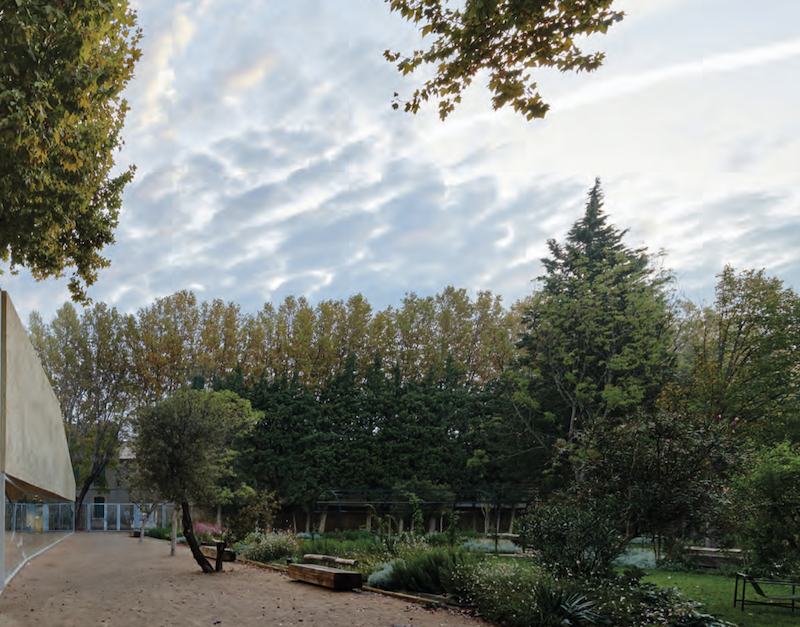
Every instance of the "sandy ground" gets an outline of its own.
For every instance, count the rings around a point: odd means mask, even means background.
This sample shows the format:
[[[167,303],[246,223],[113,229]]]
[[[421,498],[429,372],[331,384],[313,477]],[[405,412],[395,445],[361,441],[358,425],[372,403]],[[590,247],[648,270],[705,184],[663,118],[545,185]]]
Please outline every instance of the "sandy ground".
[[[338,592],[288,579],[287,575],[242,564],[225,564],[225,572],[206,575],[201,572],[187,548],[179,547],[175,557],[169,557],[169,542],[146,538],[142,543],[123,534],[101,533],[76,533],[31,561],[19,572],[0,596],[0,627],[47,625],[51,627],[153,627],[182,626],[232,627],[256,625],[314,625],[332,627],[483,627],[486,623],[443,610],[432,611],[405,601],[367,592]]]

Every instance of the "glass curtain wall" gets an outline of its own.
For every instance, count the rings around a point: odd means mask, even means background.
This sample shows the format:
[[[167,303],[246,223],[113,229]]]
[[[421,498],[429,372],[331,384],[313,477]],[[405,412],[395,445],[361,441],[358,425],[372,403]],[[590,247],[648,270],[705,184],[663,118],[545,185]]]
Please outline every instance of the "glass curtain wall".
[[[4,491],[0,501],[4,514],[4,524],[1,531],[2,537],[0,568],[0,589],[6,584],[26,561],[71,534],[74,529],[74,502],[59,500],[41,493],[13,480],[7,476],[3,476]]]

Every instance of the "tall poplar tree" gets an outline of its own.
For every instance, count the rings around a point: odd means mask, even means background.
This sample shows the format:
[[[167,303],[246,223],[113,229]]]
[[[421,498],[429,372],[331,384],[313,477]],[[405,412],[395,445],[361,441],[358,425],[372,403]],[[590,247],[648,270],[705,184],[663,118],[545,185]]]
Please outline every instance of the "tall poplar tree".
[[[50,324],[45,324],[37,312],[31,314],[29,322],[29,336],[61,405],[71,462],[76,475],[77,491],[75,514],[77,523],[83,501],[89,489],[96,483],[104,485],[106,468],[114,465],[128,426],[134,399],[134,386],[130,356],[127,350],[126,330],[129,325],[129,318],[103,303],[97,303],[79,315],[71,303],[65,303],[58,311]]]

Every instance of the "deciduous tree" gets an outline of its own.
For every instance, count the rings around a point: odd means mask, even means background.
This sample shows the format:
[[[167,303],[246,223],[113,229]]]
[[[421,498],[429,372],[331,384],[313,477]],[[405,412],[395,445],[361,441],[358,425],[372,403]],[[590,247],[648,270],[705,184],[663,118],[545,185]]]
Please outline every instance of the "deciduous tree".
[[[494,109],[509,105],[529,119],[544,117],[549,107],[543,102],[531,73],[535,68],[556,68],[561,71],[593,71],[602,64],[604,53],[583,53],[577,44],[579,39],[597,33],[604,33],[625,14],[612,10],[613,0],[468,0],[461,2],[446,0],[387,0],[392,11],[420,27],[423,38],[431,37],[431,44],[425,49],[415,51],[409,56],[387,50],[383,55],[405,75],[413,72],[425,64],[434,64],[435,71],[404,105],[406,111],[417,113],[424,100],[438,100],[439,115],[444,120],[461,101],[462,93],[480,71],[488,71],[488,86],[493,95],[492,102]],[[397,99],[393,106],[397,109],[401,102]]]
[[[749,433],[766,442],[781,441],[785,435],[797,438],[798,404],[798,392],[800,385],[800,297],[778,279],[767,276],[763,269],[737,272],[727,265],[719,276],[714,305],[700,313],[697,325],[685,349],[686,371],[676,385],[670,387],[664,399],[666,404],[711,417],[737,418]]]
[[[113,243],[123,188],[132,179],[133,167],[112,175],[114,151],[120,146],[127,105],[120,93],[132,77],[134,65],[140,55],[138,43],[142,33],[135,27],[135,16],[127,0],[62,0],[0,0],[0,225],[0,261],[28,268],[36,279],[63,276],[68,268],[75,267],[68,286],[75,300],[85,300],[87,287],[95,281],[98,270],[109,263],[99,252],[107,245]]]
[[[85,496],[93,484],[104,481],[105,469],[117,462],[117,454],[126,433],[134,396],[130,356],[127,350],[126,331],[129,319],[103,303],[97,303],[84,311],[80,318],[71,303],[66,303],[57,312],[50,324],[45,324],[36,312],[31,315],[29,323],[29,336],[61,405],[72,465],[75,471],[78,490],[76,501],[76,523]]]

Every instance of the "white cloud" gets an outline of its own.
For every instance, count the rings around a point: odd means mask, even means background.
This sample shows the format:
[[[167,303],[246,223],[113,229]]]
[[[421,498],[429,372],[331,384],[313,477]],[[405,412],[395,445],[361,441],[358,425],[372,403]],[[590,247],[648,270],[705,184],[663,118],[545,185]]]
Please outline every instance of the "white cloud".
[[[604,78],[593,85],[556,99],[552,102],[553,113],[557,115],[577,108],[591,106],[607,100],[617,100],[667,82],[697,77],[706,77],[711,74],[732,72],[772,63],[800,56],[800,38],[777,43],[698,59],[688,63],[681,63],[637,73]]]
[[[380,57],[384,48],[414,49],[419,33],[379,2],[363,0],[337,5],[315,0],[271,3],[231,0],[200,5],[140,0],[145,52],[128,95],[132,110],[121,162],[136,162],[139,172],[126,194],[116,245],[107,251],[113,265],[102,273],[91,295],[129,311],[176,290],[194,287],[205,297],[238,301],[247,312],[259,309],[265,299],[303,293],[318,298],[343,298],[360,291],[377,307],[397,303],[404,292],[433,293],[448,284],[503,293],[507,304],[529,293],[549,236],[561,239],[583,209],[586,194],[596,175],[602,175],[612,222],[630,230],[630,243],[669,249],[668,261],[689,289],[707,294],[725,260],[743,267],[766,264],[800,286],[800,177],[795,166],[800,160],[800,92],[791,80],[800,70],[800,41],[787,36],[784,26],[740,21],[748,2],[727,0],[716,29],[685,18],[685,10],[711,16],[724,5],[716,0],[664,0],[621,4],[631,15],[607,37],[591,42],[612,51],[600,73],[558,77],[543,72],[542,87],[554,106],[546,120],[529,123],[512,112],[491,112],[488,92],[477,84],[451,119],[441,124],[433,106],[414,116],[390,110],[391,94],[413,92],[413,85]],[[22,312],[38,307],[48,316],[66,297],[66,280],[37,284],[24,275],[2,278]],[[690,34],[693,44],[683,49],[675,44]]]

